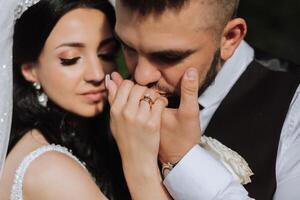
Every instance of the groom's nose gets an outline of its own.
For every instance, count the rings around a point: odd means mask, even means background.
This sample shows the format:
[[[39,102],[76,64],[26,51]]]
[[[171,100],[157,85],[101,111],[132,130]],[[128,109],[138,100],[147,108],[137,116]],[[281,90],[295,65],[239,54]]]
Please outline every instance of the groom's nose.
[[[136,82],[141,85],[145,86],[150,85],[154,83],[158,82],[161,77],[161,73],[158,68],[146,59],[147,58],[140,57],[136,65],[133,76]]]

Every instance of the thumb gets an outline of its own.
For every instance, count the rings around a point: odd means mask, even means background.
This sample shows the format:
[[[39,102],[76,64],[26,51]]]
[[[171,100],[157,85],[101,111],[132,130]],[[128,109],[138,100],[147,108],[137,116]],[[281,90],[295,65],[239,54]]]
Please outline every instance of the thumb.
[[[190,69],[187,69],[181,81],[181,94],[180,101],[179,112],[181,112],[188,113],[197,111],[199,109],[198,102],[199,79],[199,77],[197,69],[193,68],[188,68]]]

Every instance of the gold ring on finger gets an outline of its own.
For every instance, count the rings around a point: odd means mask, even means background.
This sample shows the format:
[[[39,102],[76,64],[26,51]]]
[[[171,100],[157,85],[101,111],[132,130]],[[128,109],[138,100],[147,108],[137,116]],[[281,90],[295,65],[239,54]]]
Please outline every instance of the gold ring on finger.
[[[140,100],[140,101],[144,101],[148,103],[150,107],[151,108],[154,103],[155,102],[151,99],[149,94],[145,94]]]

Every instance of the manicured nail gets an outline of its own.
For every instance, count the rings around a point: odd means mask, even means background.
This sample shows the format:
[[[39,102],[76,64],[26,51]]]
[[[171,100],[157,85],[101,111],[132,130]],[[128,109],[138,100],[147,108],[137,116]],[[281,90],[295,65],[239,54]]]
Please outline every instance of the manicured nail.
[[[190,80],[196,80],[197,76],[197,70],[193,68],[190,69],[189,68],[186,74],[187,79]]]
[[[111,75],[107,74],[105,76],[105,84],[106,90],[108,88],[108,84],[109,80],[111,80],[110,76]]]

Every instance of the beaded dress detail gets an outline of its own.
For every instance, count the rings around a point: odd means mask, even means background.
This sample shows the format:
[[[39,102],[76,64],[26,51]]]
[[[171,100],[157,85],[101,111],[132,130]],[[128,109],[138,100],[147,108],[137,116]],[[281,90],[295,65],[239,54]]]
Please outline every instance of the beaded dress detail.
[[[87,170],[83,163],[80,162],[78,158],[73,155],[68,149],[62,146],[53,144],[51,145],[47,145],[39,148],[30,153],[29,155],[25,157],[17,169],[15,175],[14,181],[11,192],[10,199],[11,200],[23,200],[23,181],[26,171],[31,163],[32,162],[37,158],[43,154],[50,151],[54,151],[62,153],[70,157],[80,164],[85,170]]]

